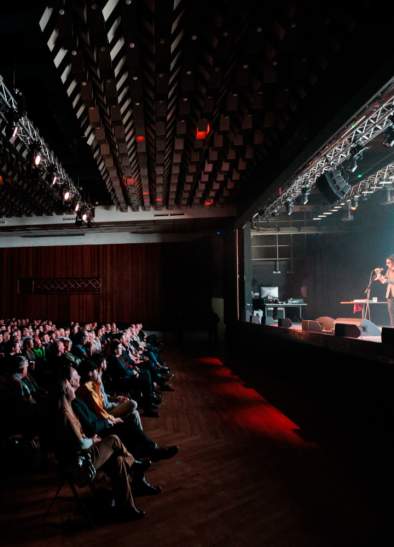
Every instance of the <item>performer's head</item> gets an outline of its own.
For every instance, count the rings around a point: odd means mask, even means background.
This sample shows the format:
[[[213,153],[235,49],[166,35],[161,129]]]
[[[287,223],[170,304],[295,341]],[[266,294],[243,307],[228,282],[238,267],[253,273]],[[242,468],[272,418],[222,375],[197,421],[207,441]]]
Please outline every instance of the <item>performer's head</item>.
[[[386,265],[388,269],[394,270],[394,255],[391,255],[386,258]]]

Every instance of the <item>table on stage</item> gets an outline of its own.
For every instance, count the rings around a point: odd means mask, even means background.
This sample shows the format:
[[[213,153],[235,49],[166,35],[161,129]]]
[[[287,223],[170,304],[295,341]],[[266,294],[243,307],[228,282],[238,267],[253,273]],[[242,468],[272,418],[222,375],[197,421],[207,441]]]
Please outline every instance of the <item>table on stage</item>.
[[[301,302],[293,302],[275,303],[265,302],[262,307],[264,313],[265,323],[270,324],[273,320],[273,312],[276,307],[278,316],[278,310],[283,310],[283,317],[286,317],[286,308],[299,308],[299,318],[302,322],[302,309],[308,305],[304,302],[300,303]]]
[[[354,305],[352,306],[358,305],[362,307],[362,319],[369,319],[370,321],[370,305],[380,305],[382,304],[387,305],[387,301],[381,301],[362,299],[354,299],[356,300],[348,301],[341,301],[340,304],[347,305]]]

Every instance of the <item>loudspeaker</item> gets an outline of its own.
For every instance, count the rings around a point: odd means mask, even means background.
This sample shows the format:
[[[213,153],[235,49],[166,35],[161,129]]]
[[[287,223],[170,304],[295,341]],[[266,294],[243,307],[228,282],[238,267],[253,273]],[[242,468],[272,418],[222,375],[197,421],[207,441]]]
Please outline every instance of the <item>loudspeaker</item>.
[[[319,190],[324,196],[329,203],[333,203],[344,197],[351,188],[351,186],[344,177],[340,170],[335,169],[324,173],[316,180],[316,185]]]
[[[369,320],[365,319],[355,318],[337,318],[335,321],[335,336],[355,338],[362,336],[381,336],[381,331],[379,327]]]
[[[302,329],[303,331],[312,332],[322,332],[322,326],[317,321],[311,320],[302,320]]]
[[[334,330],[335,320],[332,318],[328,316],[321,316],[316,319],[316,320],[321,326],[323,331],[329,332],[333,332]]]
[[[292,325],[292,321],[288,318],[278,318],[278,327],[286,328],[290,328]]]
[[[384,327],[383,326],[381,334],[382,338],[382,343],[394,346],[394,328]]]

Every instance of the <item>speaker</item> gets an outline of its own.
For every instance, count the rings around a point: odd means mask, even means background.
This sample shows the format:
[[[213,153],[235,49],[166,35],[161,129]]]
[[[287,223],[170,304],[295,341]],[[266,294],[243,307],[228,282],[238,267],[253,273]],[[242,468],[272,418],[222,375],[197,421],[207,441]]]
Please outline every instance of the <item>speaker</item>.
[[[329,203],[333,203],[344,197],[351,188],[351,186],[348,182],[344,177],[340,170],[336,169],[323,173],[316,181],[316,185],[319,190],[324,196]]]
[[[317,321],[311,320],[302,320],[302,329],[303,331],[312,332],[322,332],[322,326]]]
[[[323,331],[328,332],[333,332],[334,330],[335,320],[332,318],[328,316],[321,316],[316,319],[316,320],[321,326]]]
[[[394,346],[394,328],[384,327],[383,326],[381,334],[382,338],[382,343]]]
[[[358,338],[361,336],[380,336],[381,332],[380,328],[371,321],[366,319],[354,318],[337,318],[335,321],[335,336],[343,337]]]
[[[292,321],[288,318],[278,318],[278,327],[286,328],[290,328],[292,325]]]

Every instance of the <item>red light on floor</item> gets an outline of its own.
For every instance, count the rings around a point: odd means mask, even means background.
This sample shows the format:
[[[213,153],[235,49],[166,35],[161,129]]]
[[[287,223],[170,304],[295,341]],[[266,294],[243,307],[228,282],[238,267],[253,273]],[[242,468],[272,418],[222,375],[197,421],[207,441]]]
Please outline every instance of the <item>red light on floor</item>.
[[[209,123],[207,122],[205,123],[204,121],[203,125],[199,124],[196,129],[196,139],[199,140],[203,140],[210,134],[211,128]]]
[[[204,205],[205,207],[209,207],[213,205],[214,205],[214,200],[210,198],[211,199],[207,199],[204,201]]]
[[[145,136],[143,135],[137,135],[136,138],[136,142],[139,143],[144,142],[145,140]]]
[[[222,366],[223,364],[222,360],[216,357],[202,357],[198,358],[198,363],[210,366]]]

